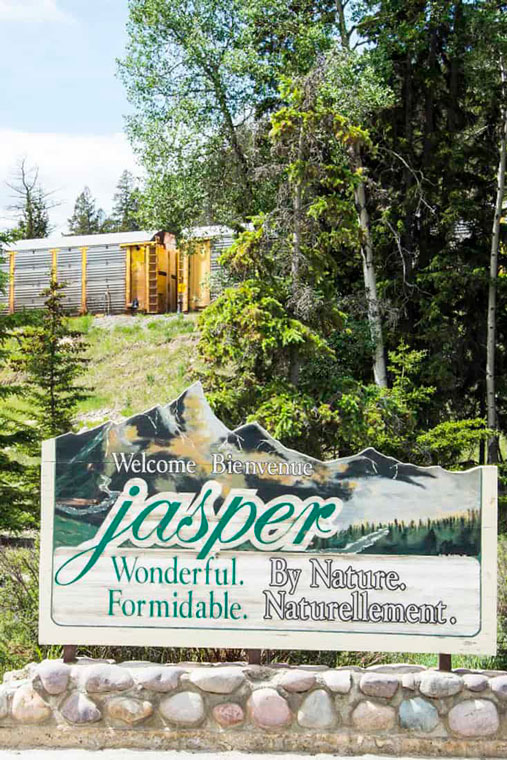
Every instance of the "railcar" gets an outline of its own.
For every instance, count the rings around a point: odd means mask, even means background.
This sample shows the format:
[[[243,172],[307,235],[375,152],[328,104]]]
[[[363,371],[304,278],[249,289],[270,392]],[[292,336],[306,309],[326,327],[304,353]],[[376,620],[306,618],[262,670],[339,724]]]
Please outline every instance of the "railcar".
[[[78,236],[57,236],[44,239],[19,241],[4,247],[2,267],[8,279],[8,312],[13,313],[28,309],[41,309],[44,303],[43,291],[48,287],[52,273],[65,285],[65,306],[68,313],[116,314],[133,311],[150,314],[195,311],[205,308],[212,299],[212,282],[218,268],[219,254],[233,242],[233,232],[227,228],[212,226],[192,229],[186,237],[184,246],[178,249],[173,235],[165,231],[145,231]]]

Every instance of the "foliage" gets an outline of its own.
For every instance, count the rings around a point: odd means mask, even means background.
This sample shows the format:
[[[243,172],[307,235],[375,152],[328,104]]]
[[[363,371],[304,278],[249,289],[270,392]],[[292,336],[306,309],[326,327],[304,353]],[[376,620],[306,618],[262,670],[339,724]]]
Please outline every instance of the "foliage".
[[[95,234],[103,231],[103,225],[105,221],[105,216],[102,209],[96,209],[96,202],[91,193],[89,187],[85,187],[76,200],[72,217],[68,221],[70,235],[86,235]]]
[[[75,383],[83,372],[86,362],[84,354],[86,349],[82,334],[71,329],[65,316],[64,303],[64,294],[65,284],[59,282],[52,276],[49,288],[42,293],[46,298],[43,318],[41,326],[28,326],[18,335],[19,347],[18,354],[14,361],[15,367],[24,375],[24,391],[33,406],[33,416],[37,424],[37,433],[40,440],[57,436],[70,430],[73,416],[77,403],[88,395],[88,391]]]
[[[126,170],[122,174],[118,183],[116,192],[114,196],[114,204],[112,214],[112,220],[116,231],[120,232],[127,231],[136,231],[140,229],[139,222],[139,191],[134,177],[131,172]]]

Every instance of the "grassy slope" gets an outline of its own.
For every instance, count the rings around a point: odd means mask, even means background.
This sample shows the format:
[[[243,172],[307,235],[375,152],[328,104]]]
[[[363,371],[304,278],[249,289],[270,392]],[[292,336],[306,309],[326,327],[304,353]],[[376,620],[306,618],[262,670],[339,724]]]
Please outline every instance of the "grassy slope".
[[[80,317],[70,319],[72,328],[84,332],[89,345],[88,354],[89,363],[81,382],[90,390],[89,397],[78,404],[76,415],[76,428],[92,427],[111,419],[116,420],[148,409],[157,404],[166,404],[178,396],[192,380],[189,376],[189,371],[195,352],[197,337],[195,315],[166,317],[110,317],[104,318]],[[30,419],[30,406],[23,398],[10,398],[7,402],[12,413],[26,419]],[[14,380],[7,369],[0,373],[0,380]]]
[[[196,321],[195,316],[177,316],[169,318],[150,319],[141,317],[111,325],[111,321],[96,319],[87,331],[90,363],[82,382],[93,390],[89,398],[78,406],[77,422],[86,426],[98,424],[111,417],[127,416],[147,409],[159,403],[165,404],[177,397],[190,382],[189,369],[195,350],[197,335],[195,331]],[[77,329],[88,326],[75,320]]]

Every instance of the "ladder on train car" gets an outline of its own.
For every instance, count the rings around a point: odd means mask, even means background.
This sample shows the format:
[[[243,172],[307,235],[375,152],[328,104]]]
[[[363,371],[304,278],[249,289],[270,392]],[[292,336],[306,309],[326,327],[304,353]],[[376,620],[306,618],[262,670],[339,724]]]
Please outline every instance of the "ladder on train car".
[[[147,268],[147,297],[146,301],[147,313],[153,314],[157,314],[159,310],[158,287],[158,264],[157,247],[156,243],[151,243],[147,248],[146,264]]]

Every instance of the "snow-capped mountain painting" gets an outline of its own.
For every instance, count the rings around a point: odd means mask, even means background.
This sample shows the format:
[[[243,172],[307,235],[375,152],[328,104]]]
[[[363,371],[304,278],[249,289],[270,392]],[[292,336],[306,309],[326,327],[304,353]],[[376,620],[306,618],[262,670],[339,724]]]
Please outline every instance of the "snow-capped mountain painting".
[[[117,466],[121,454],[125,461],[142,458],[155,472],[143,475],[148,484],[149,495],[169,491],[198,493],[207,480],[213,479],[221,483],[223,499],[231,489],[254,489],[265,504],[277,496],[294,495],[304,500],[311,496],[340,499],[344,505],[337,517],[337,533],[330,539],[315,538],[307,551],[344,553],[429,555],[444,554],[480,556],[481,470],[477,468],[464,472],[449,472],[439,467],[424,468],[399,462],[372,449],[347,458],[322,462],[286,448],[254,422],[231,431],[214,415],[207,402],[200,384],[196,383],[187,389],[179,398],[165,406],[159,406],[117,424],[112,422],[79,434],[67,434],[56,439],[56,498],[55,545],[75,546],[92,537],[107,516],[130,475]],[[216,473],[213,468],[217,457],[222,461],[248,462],[260,465],[254,473],[230,472]],[[176,474],[164,472],[157,462],[195,462],[194,471]],[[279,466],[283,463],[302,466],[311,474],[301,474],[295,465],[289,473]],[[270,474],[267,470],[270,463],[277,465],[281,474]]]

